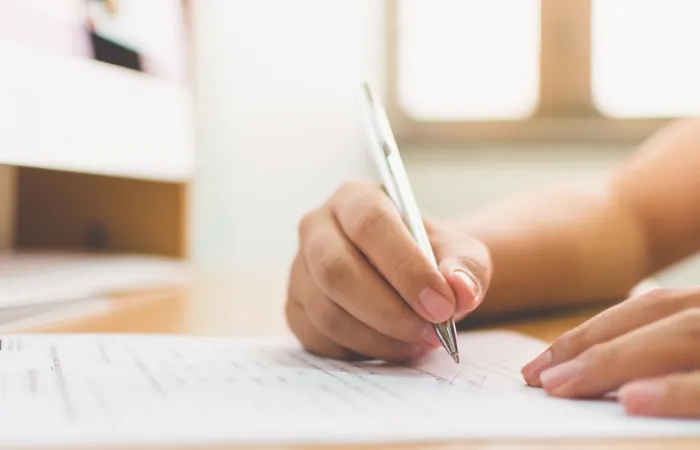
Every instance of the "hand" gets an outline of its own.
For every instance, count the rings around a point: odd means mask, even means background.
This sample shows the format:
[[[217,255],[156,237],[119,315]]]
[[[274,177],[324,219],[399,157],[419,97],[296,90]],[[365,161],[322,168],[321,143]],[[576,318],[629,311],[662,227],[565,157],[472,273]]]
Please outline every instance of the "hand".
[[[458,320],[477,307],[489,283],[491,268],[489,254],[483,244],[445,225],[426,221],[426,226],[439,266],[437,270],[420,251],[394,205],[377,184],[351,183],[342,187],[321,207],[305,216],[299,226],[300,247],[291,268],[286,309],[287,323],[304,347],[312,353],[342,359],[378,359],[390,362],[404,361],[421,355],[441,344],[430,324],[442,322],[453,316]]]
[[[527,383],[532,386],[542,386],[550,395],[569,398],[602,396],[619,388],[618,399],[631,415],[700,417],[700,288],[656,290],[628,300],[605,311],[557,339],[545,352],[523,368],[522,373]]]

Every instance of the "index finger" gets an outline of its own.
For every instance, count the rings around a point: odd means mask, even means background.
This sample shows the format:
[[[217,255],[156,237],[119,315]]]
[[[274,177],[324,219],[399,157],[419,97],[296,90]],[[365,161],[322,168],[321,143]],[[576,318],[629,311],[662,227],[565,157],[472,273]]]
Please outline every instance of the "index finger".
[[[695,350],[700,340],[697,333],[700,328],[700,312],[692,309],[644,326],[611,341],[590,348],[574,359],[543,372],[541,376],[542,383],[547,393],[554,396],[571,398],[582,397],[596,397],[612,391],[624,384],[636,379],[643,379],[700,367],[700,358]]]
[[[357,185],[347,189],[335,205],[334,212],[343,232],[410,306],[423,318],[434,323],[440,323],[454,316],[456,303],[454,293],[439,270],[421,251],[402,219],[395,205],[378,187],[367,185]]]
[[[695,289],[667,289],[652,291],[635,298],[630,299],[606,310],[559,337],[549,348],[522,369],[523,376],[528,385],[541,387],[540,374],[547,369],[577,356],[590,347],[608,341],[640,327],[664,318],[684,309],[694,306],[700,306],[700,293]]]

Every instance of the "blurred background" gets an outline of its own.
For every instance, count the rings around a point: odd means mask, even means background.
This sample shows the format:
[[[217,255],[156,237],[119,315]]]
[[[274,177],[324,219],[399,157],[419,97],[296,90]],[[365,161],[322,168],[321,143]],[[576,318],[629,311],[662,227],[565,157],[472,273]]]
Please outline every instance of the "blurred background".
[[[324,201],[343,181],[374,176],[365,148],[357,95],[360,81],[368,80],[382,94],[422,210],[433,217],[457,217],[514,192],[544,184],[602,177],[670,118],[700,113],[700,63],[697,58],[699,3],[687,0],[243,0],[1,0],[0,5],[0,155],[0,217],[0,247],[41,242],[47,230],[11,236],[15,225],[35,217],[22,193],[53,192],[42,176],[19,168],[30,168],[146,182],[170,192],[179,206],[173,214],[185,220],[181,252],[206,268],[237,267],[254,271],[286,271],[296,248],[296,224],[304,213]],[[137,188],[133,197],[108,201],[130,210],[161,214]],[[693,283],[699,272],[691,261],[664,275],[669,283]],[[138,239],[119,241],[120,230],[131,230],[128,225],[110,227],[115,248],[130,250],[149,247]],[[152,197],[155,205],[164,205],[170,194]],[[80,242],[67,231],[55,239]],[[171,216],[164,213],[152,219],[166,224]]]
[[[700,41],[700,30],[693,21],[700,13],[700,4],[686,0],[488,0],[366,0],[239,1],[207,0],[192,3],[199,140],[195,216],[195,256],[206,263],[285,267],[296,248],[296,222],[304,211],[317,206],[344,180],[373,175],[367,166],[354,95],[358,79],[369,79],[382,93],[419,202],[425,213],[442,218],[460,215],[519,190],[559,181],[602,176],[670,117],[700,113],[700,62],[690,56]],[[668,283],[697,281],[691,264],[667,274]]]

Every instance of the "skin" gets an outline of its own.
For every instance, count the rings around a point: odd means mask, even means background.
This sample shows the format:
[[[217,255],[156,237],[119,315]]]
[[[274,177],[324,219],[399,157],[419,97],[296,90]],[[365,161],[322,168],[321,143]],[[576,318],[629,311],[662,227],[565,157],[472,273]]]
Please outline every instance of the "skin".
[[[290,273],[286,311],[289,326],[308,352],[341,359],[377,359],[398,363],[422,355],[439,345],[430,324],[454,316],[458,321],[551,307],[606,302],[614,306],[557,339],[545,352],[522,369],[527,384],[545,389],[552,396],[571,398],[598,397],[613,392],[631,415],[700,417],[700,289],[665,289],[626,299],[632,288],[646,277],[700,250],[700,119],[687,119],[674,122],[647,140],[602,183],[590,186],[551,187],[514,198],[468,217],[448,221],[424,220],[440,267],[436,271],[421,254],[392,204],[377,184],[354,182],[342,186],[322,206],[306,215],[299,225],[299,248]]]

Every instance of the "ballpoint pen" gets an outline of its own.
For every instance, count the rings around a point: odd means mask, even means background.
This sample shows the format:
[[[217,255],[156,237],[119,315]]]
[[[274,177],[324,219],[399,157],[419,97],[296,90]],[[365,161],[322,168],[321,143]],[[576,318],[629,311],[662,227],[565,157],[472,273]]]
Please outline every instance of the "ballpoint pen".
[[[380,173],[385,191],[395,204],[402,216],[411,234],[416,241],[421,251],[437,269],[438,265],[425,229],[422,218],[413,194],[396,142],[383,106],[373,92],[369,85],[365,82],[362,87],[370,144],[370,151]],[[451,318],[445,322],[432,325],[444,348],[451,356],[455,363],[459,363],[459,352],[456,337],[455,319]]]

